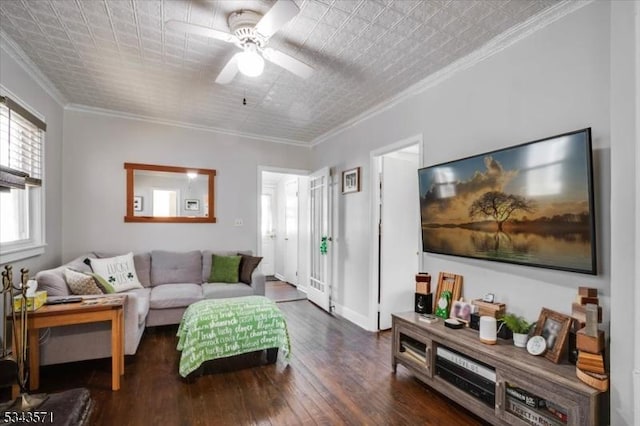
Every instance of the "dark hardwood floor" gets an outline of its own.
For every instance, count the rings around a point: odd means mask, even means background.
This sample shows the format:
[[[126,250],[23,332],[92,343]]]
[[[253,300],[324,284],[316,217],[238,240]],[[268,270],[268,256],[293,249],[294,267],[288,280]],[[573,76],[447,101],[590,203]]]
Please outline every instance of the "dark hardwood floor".
[[[297,287],[287,282],[277,280],[275,281],[267,281],[265,285],[265,296],[268,298],[277,302],[283,302],[301,300],[307,299],[306,294],[298,290]]]
[[[280,356],[276,364],[264,365],[264,356],[253,354],[210,364],[201,376],[186,381],[178,375],[179,353],[176,349],[176,326],[147,329],[136,355],[127,358],[121,391],[111,392],[110,359],[45,367],[41,369],[41,391],[54,392],[84,386],[90,389],[95,404],[91,425],[315,425],[480,425],[482,421],[454,403],[419,382],[400,365],[396,375],[391,371],[391,332],[369,333],[346,321],[329,315],[306,300],[278,304],[287,317],[292,346],[292,355],[288,364]]]

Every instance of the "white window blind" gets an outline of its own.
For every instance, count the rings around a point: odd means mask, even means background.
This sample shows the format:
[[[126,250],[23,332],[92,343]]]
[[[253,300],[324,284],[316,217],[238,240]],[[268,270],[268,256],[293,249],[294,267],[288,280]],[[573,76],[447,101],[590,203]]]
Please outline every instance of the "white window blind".
[[[22,172],[28,175],[26,183],[32,185],[40,185],[42,180],[43,144],[44,133],[46,129],[46,124],[8,97],[0,97],[0,165],[16,171]]]
[[[45,123],[29,111],[8,97],[0,95],[0,263],[6,263],[42,254],[45,246],[44,189],[42,185],[44,156],[44,142],[46,127]]]

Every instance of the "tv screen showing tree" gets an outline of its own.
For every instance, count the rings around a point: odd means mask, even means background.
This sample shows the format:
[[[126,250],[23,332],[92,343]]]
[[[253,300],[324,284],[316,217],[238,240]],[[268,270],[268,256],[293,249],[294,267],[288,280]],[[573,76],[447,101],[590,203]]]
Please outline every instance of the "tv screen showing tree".
[[[424,168],[419,170],[419,185],[423,250],[427,252],[506,262],[592,274],[596,274],[595,237],[590,129],[577,131],[484,154]]]

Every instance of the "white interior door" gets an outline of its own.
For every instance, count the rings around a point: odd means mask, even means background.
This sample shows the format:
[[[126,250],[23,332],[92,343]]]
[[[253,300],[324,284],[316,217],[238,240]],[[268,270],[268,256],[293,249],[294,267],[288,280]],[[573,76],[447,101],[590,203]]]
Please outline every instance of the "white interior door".
[[[264,188],[261,198],[261,204],[262,224],[261,222],[262,238],[261,244],[262,246],[262,250],[261,254],[263,258],[260,265],[262,273],[265,275],[275,275],[275,236],[276,238],[274,223],[275,212],[274,193],[273,188]]]
[[[326,311],[330,312],[331,285],[330,280],[330,269],[332,250],[331,244],[330,225],[330,174],[328,168],[323,168],[309,176],[309,193],[310,241],[309,249],[310,253],[310,265],[309,284],[307,292],[308,299]],[[322,248],[325,239],[326,253]]]
[[[380,266],[380,305],[379,328],[382,330],[391,328],[391,313],[413,310],[415,286],[415,276],[419,268],[419,203],[417,171],[418,165],[417,155],[415,161],[385,156],[382,158],[381,213]]]
[[[284,275],[287,282],[298,286],[298,178],[293,178],[285,183],[285,238]]]

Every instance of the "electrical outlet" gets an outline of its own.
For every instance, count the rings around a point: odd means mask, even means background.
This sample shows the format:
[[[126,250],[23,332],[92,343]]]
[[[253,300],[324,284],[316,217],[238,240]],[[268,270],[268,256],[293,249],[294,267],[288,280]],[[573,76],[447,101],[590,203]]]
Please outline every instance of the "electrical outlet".
[[[240,218],[236,218],[234,222],[234,226],[238,227],[243,226],[243,220]]]

